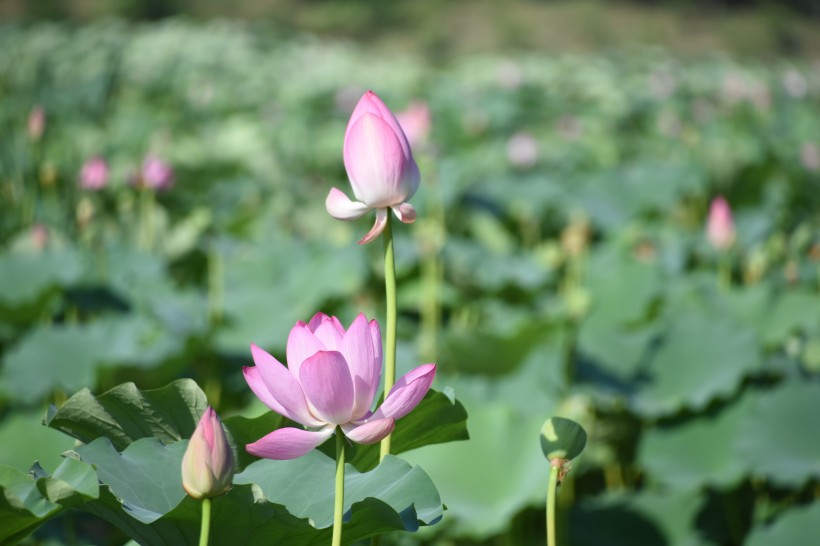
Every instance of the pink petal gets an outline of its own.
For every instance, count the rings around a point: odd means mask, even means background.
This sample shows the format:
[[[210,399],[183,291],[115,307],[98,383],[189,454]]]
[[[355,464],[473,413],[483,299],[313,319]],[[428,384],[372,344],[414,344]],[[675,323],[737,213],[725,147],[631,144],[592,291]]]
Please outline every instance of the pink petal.
[[[352,127],[364,114],[369,113],[375,115],[385,121],[399,138],[405,156],[411,157],[411,149],[403,128],[394,114],[372,90],[368,90],[360,99],[351,115],[345,134],[346,141]]]
[[[383,231],[387,222],[387,209],[381,208],[377,209],[376,218],[374,225],[371,229],[362,239],[357,242],[361,245],[369,243],[378,237]]]
[[[350,200],[344,193],[337,188],[333,187],[330,191],[326,199],[326,208],[329,214],[337,219],[344,220],[350,220],[359,218],[365,214],[370,209],[366,204],[359,202]]]
[[[374,115],[367,113],[360,118],[351,128],[344,142],[344,163],[356,198],[372,208],[386,207],[404,201],[407,197],[407,190],[404,186],[407,163],[413,158],[405,156],[399,139],[389,124]]]
[[[416,219],[416,212],[413,206],[406,202],[391,207],[394,213],[399,220],[404,223],[413,223]]]
[[[345,334],[345,330],[336,317],[329,317],[318,312],[311,320],[308,326],[318,340],[325,345],[326,350],[333,351],[340,350],[342,340]]]
[[[436,371],[436,364],[425,364],[412,370],[400,378],[393,387],[385,400],[373,416],[374,419],[390,418],[399,419],[415,408],[424,397],[432,384]]]
[[[360,313],[348,329],[342,342],[341,351],[348,365],[354,388],[354,405],[352,419],[361,419],[369,410],[379,384],[381,365],[381,361],[375,361],[375,349],[370,326],[364,314]]]
[[[286,428],[278,429],[268,434],[256,442],[246,445],[247,452],[258,457],[279,460],[293,459],[304,455],[320,445],[332,435],[335,427],[329,426],[317,432],[307,431],[295,428]]]
[[[299,320],[291,330],[287,340],[286,355],[288,365],[291,375],[298,380],[299,376],[299,369],[301,365],[305,360],[319,351],[328,349],[314,334],[312,330],[303,322]]]
[[[380,441],[387,436],[394,430],[395,424],[395,420],[391,418],[373,420],[361,425],[348,424],[342,425],[342,429],[347,437],[354,442],[361,444],[372,444]]]
[[[320,351],[303,362],[300,369],[300,381],[306,397],[318,416],[328,423],[341,424],[349,422],[352,416],[354,397],[354,389],[347,362],[342,354],[336,351]]]
[[[319,426],[326,423],[315,418],[310,411],[302,388],[296,378],[280,363],[272,356],[252,343],[251,349],[256,368],[270,397],[259,397],[264,402],[272,398],[277,404],[268,406],[292,420],[307,426]],[[260,389],[258,383],[254,386],[251,382],[255,376],[246,372],[245,377],[254,392]]]

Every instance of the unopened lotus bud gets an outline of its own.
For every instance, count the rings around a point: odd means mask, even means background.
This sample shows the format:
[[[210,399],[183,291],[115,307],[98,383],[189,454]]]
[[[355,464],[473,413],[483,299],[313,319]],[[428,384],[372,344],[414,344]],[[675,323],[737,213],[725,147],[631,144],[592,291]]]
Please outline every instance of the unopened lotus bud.
[[[218,496],[226,492],[231,486],[235,468],[233,453],[227,439],[220,420],[213,408],[208,407],[200,420],[194,433],[190,440],[182,462],[182,481],[183,487],[188,494],[195,499],[210,498]]]

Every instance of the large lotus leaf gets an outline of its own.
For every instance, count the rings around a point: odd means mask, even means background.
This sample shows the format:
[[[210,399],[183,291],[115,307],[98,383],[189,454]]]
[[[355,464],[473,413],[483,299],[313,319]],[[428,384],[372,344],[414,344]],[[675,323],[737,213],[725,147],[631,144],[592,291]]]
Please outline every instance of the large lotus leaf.
[[[718,412],[714,411],[696,415],[683,422],[648,429],[642,437],[637,458],[652,480],[679,490],[697,490],[706,485],[727,489],[738,483],[749,472],[749,466],[733,449],[739,428],[747,415],[754,396],[747,395]]]
[[[357,290],[366,277],[364,254],[351,253],[349,248],[335,248],[280,238],[274,241],[266,240],[255,245],[246,245],[225,251],[222,258],[225,265],[224,304],[225,324],[217,334],[217,344],[225,350],[247,354],[250,342],[269,348],[284,348],[288,332],[298,320],[306,321],[331,298],[349,295]]]
[[[78,505],[99,497],[99,489],[96,474],[91,466],[78,460],[65,459],[51,477],[36,464],[29,474],[24,474],[9,467],[0,466],[0,544],[8,545],[17,543],[44,522],[58,514],[65,507]]]
[[[139,438],[155,437],[167,443],[190,437],[207,406],[205,395],[192,379],[180,379],[158,389],[141,391],[132,383],[122,384],[96,397],[87,389],[83,389],[70,398],[58,409],[51,408],[46,425],[62,431],[88,444],[99,437],[107,437],[117,449],[121,450]]]
[[[144,316],[133,315],[110,317],[85,324],[38,327],[30,332],[6,354],[0,375],[3,379],[3,389],[6,395],[14,399],[29,403],[42,399],[54,389],[60,389],[72,393],[87,385],[94,384],[97,370],[104,366],[119,365],[154,366],[184,349],[185,337],[172,334],[162,323]]]
[[[745,545],[750,546],[804,546],[815,543],[820,535],[820,503],[814,503],[808,506],[796,507],[788,510],[772,524],[757,527],[752,530]]]
[[[761,356],[753,330],[739,325],[725,316],[716,316],[695,307],[684,307],[676,311],[670,325],[663,334],[660,345],[634,380],[638,388],[631,398],[632,407],[641,414],[647,416],[657,416],[674,413],[684,408],[699,410],[705,407],[715,398],[728,396],[734,393],[745,376],[760,368]]]
[[[212,524],[214,543],[269,544],[273,541],[294,545],[327,543],[332,525],[335,463],[323,454],[314,451],[303,457],[289,461],[259,460],[234,477],[235,487],[226,495],[215,499]],[[180,544],[197,544],[200,504],[186,496],[181,485],[181,461],[188,442],[183,441],[167,446],[152,438],[138,440],[120,454],[107,439],[102,438],[76,449],[77,455],[95,466],[105,487],[99,501],[86,504],[84,508],[113,523],[139,543],[149,545]],[[391,456],[372,472],[361,474],[348,464],[346,468],[345,493],[345,543],[390,530],[416,530],[421,525],[433,524],[441,518],[443,509],[436,489],[423,471]]]
[[[617,493],[586,499],[572,508],[568,532],[572,544],[579,546],[609,544],[628,544],[632,546],[707,546],[713,544],[697,534],[696,519],[704,500],[697,492],[675,493],[658,493],[645,491],[638,493]]]
[[[0,279],[4,279],[0,286],[0,317],[11,322],[27,321],[33,319],[46,303],[49,293],[54,289],[68,287],[78,282],[84,274],[84,267],[80,255],[72,249],[64,248],[38,253],[32,252],[12,251],[0,255]]]
[[[464,401],[470,417],[471,440],[448,445],[446,449],[424,449],[406,453],[404,458],[425,468],[441,492],[442,498],[448,507],[447,525],[452,534],[480,538],[490,536],[504,530],[517,512],[544,499],[549,468],[539,448],[538,437],[544,416],[524,416],[500,401]]]
[[[630,324],[640,320],[646,314],[648,305],[659,295],[661,276],[657,262],[642,262],[637,259],[627,250],[613,244],[608,247],[598,249],[590,255],[589,262],[586,266],[587,272],[586,284],[591,296],[591,309],[587,320],[594,323],[603,323],[612,328],[618,325]]]
[[[781,346],[791,334],[815,332],[820,324],[820,312],[817,307],[815,294],[805,289],[798,288],[778,293],[774,292],[763,284],[732,291],[728,296],[729,310],[737,320],[754,327],[765,346]]]
[[[0,423],[0,465],[10,466],[24,472],[30,468],[36,456],[43,466],[53,469],[63,460],[60,454],[74,444],[74,440],[57,431],[43,426],[43,410],[34,411],[17,411],[6,416]]]
[[[820,479],[820,435],[815,433],[817,425],[816,417],[820,412],[820,383],[796,381],[784,381],[777,387],[757,395],[743,421],[738,427],[736,445],[737,456],[744,461],[755,475],[765,476],[771,482],[790,487],[799,487],[811,479]]]

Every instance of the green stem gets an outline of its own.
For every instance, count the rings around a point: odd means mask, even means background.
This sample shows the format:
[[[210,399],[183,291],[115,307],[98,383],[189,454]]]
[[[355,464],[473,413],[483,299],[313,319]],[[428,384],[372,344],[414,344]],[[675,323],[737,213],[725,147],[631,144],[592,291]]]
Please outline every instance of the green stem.
[[[337,427],[336,433],[336,467],[335,490],[334,518],[332,540],[332,546],[340,546],[342,534],[342,523],[344,500],[344,476],[345,454],[345,442],[343,433],[340,427]]]
[[[209,540],[210,521],[211,513],[211,498],[204,498],[202,501],[201,528],[199,546],[208,546]]]
[[[551,462],[546,504],[546,522],[547,546],[557,546],[556,535],[555,515],[556,511],[556,496],[558,476],[560,468],[558,461],[549,461]]]
[[[388,212],[388,217],[383,234],[384,242],[384,255],[386,306],[386,344],[384,356],[385,363],[384,376],[384,398],[388,395],[395,382],[397,323],[396,278],[394,249],[392,231],[392,218]],[[380,460],[390,453],[391,445],[391,436],[389,435],[381,441],[380,452]]]
[[[725,290],[729,289],[731,286],[731,271],[732,265],[730,256],[725,252],[720,259],[718,267],[718,285],[720,289]]]

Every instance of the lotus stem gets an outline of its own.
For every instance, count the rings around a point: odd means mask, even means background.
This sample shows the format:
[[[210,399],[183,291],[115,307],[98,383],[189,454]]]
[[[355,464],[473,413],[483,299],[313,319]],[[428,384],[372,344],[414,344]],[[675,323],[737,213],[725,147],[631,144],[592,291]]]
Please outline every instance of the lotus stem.
[[[211,498],[203,498],[202,501],[201,527],[200,534],[199,546],[208,546],[209,542],[210,519],[211,515]]]
[[[336,434],[336,467],[335,490],[334,518],[332,540],[332,546],[340,546],[342,535],[342,524],[344,500],[344,476],[345,454],[345,444],[344,435],[340,427],[337,427]]]
[[[556,507],[556,494],[561,461],[555,459],[550,461],[550,471],[547,494],[546,505],[546,522],[547,546],[557,546],[556,535],[556,525],[555,521]]]
[[[384,356],[385,363],[384,372],[384,398],[389,393],[395,381],[396,355],[397,321],[396,281],[395,260],[392,231],[392,218],[388,211],[388,216],[385,228],[383,232],[384,246],[385,287],[386,299],[386,344]],[[391,452],[391,436],[389,435],[381,441],[380,450],[380,461]]]

